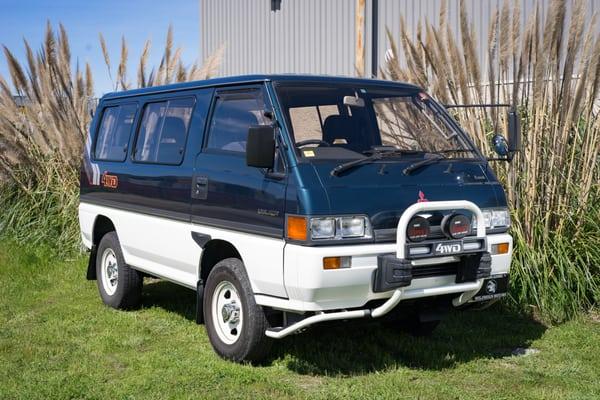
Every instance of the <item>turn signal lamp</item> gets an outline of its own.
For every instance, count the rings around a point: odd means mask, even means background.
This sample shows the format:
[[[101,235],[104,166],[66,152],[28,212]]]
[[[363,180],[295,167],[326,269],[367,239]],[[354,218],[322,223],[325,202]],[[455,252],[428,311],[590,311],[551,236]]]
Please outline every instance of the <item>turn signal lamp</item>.
[[[492,245],[492,254],[507,254],[509,251],[509,243],[505,243],[500,243]]]
[[[292,216],[287,216],[287,237],[294,240],[305,241],[307,240],[307,221],[306,217]]]
[[[323,269],[326,270],[339,269],[341,266],[341,261],[340,257],[327,257],[323,258]]]
[[[348,268],[350,267],[350,263],[351,257],[324,257],[323,260],[323,269],[326,270],[331,270],[343,268]]]

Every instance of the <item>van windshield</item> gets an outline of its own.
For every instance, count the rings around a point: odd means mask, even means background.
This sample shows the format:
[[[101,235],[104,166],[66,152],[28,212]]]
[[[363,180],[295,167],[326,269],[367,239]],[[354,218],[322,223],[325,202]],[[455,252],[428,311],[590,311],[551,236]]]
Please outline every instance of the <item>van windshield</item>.
[[[479,158],[478,154],[469,142],[453,124],[449,115],[425,93],[413,90],[393,88],[371,87],[355,87],[344,85],[286,85],[282,84],[275,87],[299,156],[312,159],[350,159],[381,152],[393,152],[399,155],[419,155],[431,153],[441,154],[446,158]]]

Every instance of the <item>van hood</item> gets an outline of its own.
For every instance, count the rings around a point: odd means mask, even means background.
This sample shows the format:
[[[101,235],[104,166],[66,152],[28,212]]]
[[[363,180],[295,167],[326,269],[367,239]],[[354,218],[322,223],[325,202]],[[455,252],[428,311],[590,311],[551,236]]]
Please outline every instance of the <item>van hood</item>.
[[[486,163],[481,161],[447,160],[426,166],[414,171],[408,176],[402,170],[415,161],[378,162],[359,166],[345,172],[339,176],[332,176],[330,172],[339,163],[329,162],[312,163],[312,167],[324,190],[327,201],[327,210],[312,206],[314,212],[326,214],[366,214],[370,217],[374,229],[382,229],[395,228],[399,217],[407,207],[419,201],[468,200],[482,208],[501,207],[506,206],[506,199],[503,189]]]

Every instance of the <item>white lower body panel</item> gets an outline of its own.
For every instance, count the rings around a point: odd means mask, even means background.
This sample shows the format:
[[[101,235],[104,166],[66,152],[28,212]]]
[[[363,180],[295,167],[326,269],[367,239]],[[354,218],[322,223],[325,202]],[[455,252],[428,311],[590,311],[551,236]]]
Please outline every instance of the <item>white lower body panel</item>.
[[[285,243],[283,239],[279,239],[215,228],[138,213],[85,203],[80,203],[79,214],[83,244],[91,249],[93,241],[92,234],[96,218],[101,214],[113,222],[119,238],[126,263],[139,270],[161,277],[195,290],[199,276],[199,268],[203,249],[192,239],[192,232],[210,235],[213,240],[217,239],[226,241],[232,244],[240,254],[251,282],[254,292],[280,297],[287,297],[283,280],[283,251]]]
[[[83,244],[91,249],[93,241],[92,233],[96,219],[99,215],[105,216],[113,222],[120,240],[125,261],[134,268],[161,277],[195,290],[198,279],[202,250],[190,234],[196,232],[231,243],[241,255],[258,304],[284,310],[297,312],[322,311],[361,307],[371,300],[390,298],[395,291],[376,293],[372,291],[373,274],[377,267],[377,255],[396,253],[397,247],[396,243],[314,247],[286,244],[283,239],[273,238],[205,226],[85,203],[80,203],[79,214]],[[446,293],[454,293],[455,277],[451,275],[416,279],[405,290],[405,298],[417,298],[444,294],[438,288],[447,288]],[[487,235],[488,252],[492,252],[492,245],[509,242],[509,253],[492,256],[492,275],[508,273],[512,254],[512,238],[507,234]],[[351,256],[351,267],[334,270],[323,270],[323,257]]]

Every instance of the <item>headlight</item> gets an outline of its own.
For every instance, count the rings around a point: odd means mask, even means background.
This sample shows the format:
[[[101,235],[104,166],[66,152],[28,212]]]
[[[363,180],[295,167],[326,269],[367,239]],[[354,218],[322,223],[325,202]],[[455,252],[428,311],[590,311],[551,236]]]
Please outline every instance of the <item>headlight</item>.
[[[492,210],[492,219],[491,223],[493,227],[506,227],[510,226],[510,216],[508,210],[504,209],[502,210]]]
[[[481,209],[483,215],[486,229],[505,228],[510,227],[510,214],[507,208],[501,208],[497,209]],[[472,229],[476,231],[477,225],[477,220],[475,215],[473,215],[472,222]]]
[[[312,218],[310,223],[311,237],[313,239],[320,239],[335,238],[335,232],[336,222],[334,218]]]
[[[371,238],[372,236],[369,220],[366,216],[350,216],[346,217],[320,217],[310,218],[310,240],[365,238]]]
[[[365,233],[366,222],[364,217],[345,217],[340,219],[340,235],[344,238],[364,237]]]

